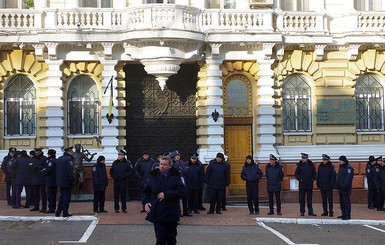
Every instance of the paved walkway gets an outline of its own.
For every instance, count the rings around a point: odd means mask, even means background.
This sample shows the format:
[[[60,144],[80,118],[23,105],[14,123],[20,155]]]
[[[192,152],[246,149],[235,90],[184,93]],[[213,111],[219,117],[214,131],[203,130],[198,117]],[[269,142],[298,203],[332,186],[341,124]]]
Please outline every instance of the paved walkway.
[[[267,215],[268,211],[268,207],[264,205],[260,207],[260,215],[249,215],[248,207],[241,205],[228,206],[227,211],[223,211],[221,215],[217,214],[208,215],[204,210],[199,214],[195,214],[191,217],[181,217],[181,224],[192,225],[251,225],[255,225],[256,221],[265,222],[294,223],[316,223],[320,224],[324,223],[333,224],[372,224],[385,225],[385,212],[368,209],[366,205],[360,204],[352,204],[352,221],[345,221],[335,218],[340,215],[339,205],[335,203],[335,217],[322,217],[319,215],[323,212],[321,204],[313,204],[314,211],[319,216],[313,217],[307,216],[301,217],[299,214],[299,203],[284,203],[282,206],[282,216],[274,215]],[[91,202],[72,202],[70,205],[70,211],[74,216],[70,219],[80,219],[85,218],[91,220],[98,217],[98,224],[149,224],[145,219],[145,213],[140,213],[141,205],[139,201],[127,202],[128,213],[115,213],[113,209],[113,202],[109,200],[106,204],[106,209],[110,212],[97,214],[92,212],[93,208]],[[43,219],[51,219],[56,220],[65,218],[55,218],[53,214],[44,214],[37,212],[33,212],[28,209],[14,209],[10,206],[6,205],[6,201],[0,201],[0,220],[14,220],[23,217],[45,217]],[[203,205],[208,208],[208,204]]]

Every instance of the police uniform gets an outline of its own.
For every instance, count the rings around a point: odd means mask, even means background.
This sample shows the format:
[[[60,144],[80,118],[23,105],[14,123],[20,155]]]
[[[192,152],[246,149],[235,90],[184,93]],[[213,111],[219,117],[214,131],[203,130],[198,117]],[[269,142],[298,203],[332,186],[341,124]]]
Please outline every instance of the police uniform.
[[[249,214],[259,214],[259,199],[258,197],[259,193],[258,184],[259,186],[259,181],[262,177],[263,175],[261,170],[259,167],[252,158],[252,156],[248,155],[244,164],[241,171],[241,179],[246,182],[246,186],[247,202],[249,210]],[[250,160],[250,164],[248,161],[246,160]]]
[[[308,216],[316,216],[313,211],[312,203],[313,183],[316,179],[316,172],[314,164],[311,160],[308,159],[308,154],[304,153],[301,153],[303,159],[298,162],[295,174],[296,179],[299,181],[299,190],[300,208],[300,212],[301,216],[304,216],[305,210],[305,195],[308,209]]]
[[[43,152],[41,148],[35,148],[34,151],[35,151],[35,155],[33,159],[32,160],[32,170],[33,174],[32,175],[33,197],[34,207],[29,211],[39,211],[40,201],[41,199],[42,208],[39,212],[46,212],[47,202],[47,196],[45,184],[45,177],[42,172],[42,171],[45,167],[46,162],[46,158],[43,154]]]
[[[45,168],[41,171],[45,176],[45,184],[47,189],[47,193],[48,209],[45,213],[55,213],[56,207],[57,186],[56,173],[56,151],[52,149],[49,149],[47,155],[48,155],[47,160],[45,164]]]
[[[377,191],[375,186],[374,175],[374,171],[375,161],[376,163],[374,156],[370,156],[365,169],[367,181],[368,189],[368,194],[367,199],[368,207],[369,209],[373,209],[375,208],[377,204],[376,201]]]
[[[8,154],[3,159],[1,166],[1,168],[5,175],[6,188],[6,192],[7,204],[10,205],[15,205],[15,200],[14,202],[15,195],[14,193],[16,188],[14,183],[15,177],[15,173],[13,169],[15,167],[11,166],[15,163],[15,159],[14,154],[16,152],[16,148],[12,147],[9,150]],[[12,190],[12,194],[11,196],[11,192]]]
[[[340,160],[340,164],[336,182],[336,189],[338,189],[340,202],[341,212],[342,210],[342,215],[337,217],[344,219],[342,220],[347,220],[351,219],[351,202],[350,198],[352,187],[352,183],[354,174],[354,170],[345,156],[340,156],[339,159]]]
[[[172,160],[173,164],[172,162],[173,167],[179,170],[182,178],[184,179],[185,178],[186,164],[180,159],[178,161],[174,158],[178,155],[180,158],[180,153],[177,150],[170,153],[169,156]],[[183,212],[183,216],[188,216],[188,217],[192,216],[188,211],[188,197],[187,186],[185,182],[186,189],[185,194],[181,199],[182,199]]]
[[[374,168],[374,178],[375,186],[377,193],[376,197],[377,199],[377,203],[376,205],[377,211],[385,211],[384,206],[384,201],[385,197],[384,193],[385,189],[385,167],[383,158],[381,156],[376,159],[376,164]]]
[[[108,180],[107,176],[106,167],[104,163],[101,162],[105,160],[105,156],[99,156],[97,160],[97,163],[93,165],[92,172],[92,176],[94,192],[93,207],[93,211],[97,213],[102,212],[108,212],[104,209],[105,205],[105,192],[106,188],[108,185]]]
[[[322,200],[323,212],[320,216],[328,216],[333,217],[334,214],[333,209],[333,189],[335,185],[336,177],[336,173],[335,169],[333,165],[330,161],[330,157],[328,155],[324,154],[323,153],[322,158],[323,162],[318,166],[317,179],[317,186],[320,190]],[[328,209],[328,205],[329,207],[329,212]]]
[[[274,199],[273,201],[274,195],[276,200],[277,213],[278,215],[282,215],[281,210],[281,201],[280,194],[282,186],[281,185],[284,175],[283,168],[281,164],[279,163],[277,158],[272,154],[271,153],[269,158],[270,160],[266,167],[265,171],[266,175],[267,183],[267,187],[269,203],[269,211],[268,215],[273,215],[274,213]]]
[[[148,159],[144,159],[144,157],[140,157],[142,158],[137,159],[136,163],[134,167],[135,173],[139,180],[139,187],[140,191],[142,190],[148,179],[150,172],[152,168],[155,163],[154,159],[148,157]],[[144,207],[143,205],[141,212],[145,212]],[[142,156],[147,155],[149,154],[145,152]]]
[[[188,209],[189,213],[193,212],[195,213],[199,213],[198,208],[199,210],[199,195],[200,191],[203,181],[204,172],[203,171],[202,165],[198,158],[198,154],[194,153],[195,154],[191,154],[189,159],[186,164],[185,179],[188,195]]]
[[[118,159],[113,162],[111,167],[110,170],[110,174],[111,176],[114,180],[114,208],[116,213],[119,213],[119,198],[121,202],[121,204],[122,212],[127,213],[126,201],[126,195],[128,182],[128,178],[133,172],[134,171],[132,166],[131,165],[130,161],[124,157],[120,160]],[[122,150],[118,150],[118,155],[125,156],[126,152]]]
[[[72,216],[69,212],[69,205],[71,198],[71,188],[74,181],[73,170],[73,150],[72,152],[73,147],[68,148],[64,149],[64,154],[56,160],[56,169],[57,185],[60,189],[60,193],[61,193],[55,214],[56,217],[59,217],[63,212],[63,217],[67,217]]]

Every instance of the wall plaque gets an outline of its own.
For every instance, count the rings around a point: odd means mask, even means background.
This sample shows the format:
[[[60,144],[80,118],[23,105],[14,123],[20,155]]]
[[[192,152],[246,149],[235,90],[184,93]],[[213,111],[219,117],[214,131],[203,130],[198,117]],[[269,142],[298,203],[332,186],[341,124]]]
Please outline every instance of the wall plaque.
[[[356,113],[355,100],[352,98],[335,98],[331,99],[317,99],[317,124],[356,124]]]

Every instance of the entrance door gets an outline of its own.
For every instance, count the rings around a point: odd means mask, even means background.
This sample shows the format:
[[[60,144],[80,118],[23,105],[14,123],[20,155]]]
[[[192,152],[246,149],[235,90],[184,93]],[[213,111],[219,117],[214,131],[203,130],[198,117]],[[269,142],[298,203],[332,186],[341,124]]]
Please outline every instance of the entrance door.
[[[230,194],[245,194],[245,182],[240,178],[240,174],[245,161],[246,156],[252,154],[252,129],[251,125],[236,125],[232,126],[225,126],[225,153],[228,157],[228,162],[230,166]]]

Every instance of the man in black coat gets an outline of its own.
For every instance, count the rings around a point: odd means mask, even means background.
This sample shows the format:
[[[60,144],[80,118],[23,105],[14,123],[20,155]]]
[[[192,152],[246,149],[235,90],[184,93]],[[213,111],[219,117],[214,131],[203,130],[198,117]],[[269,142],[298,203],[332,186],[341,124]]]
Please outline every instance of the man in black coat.
[[[317,175],[317,186],[320,190],[322,200],[323,212],[320,216],[326,216],[333,217],[334,214],[333,209],[333,189],[335,185],[336,177],[336,173],[335,169],[333,165],[330,161],[330,157],[328,155],[324,154],[322,156],[322,163],[319,165]],[[329,206],[329,213],[328,210],[328,204]]]
[[[347,220],[351,219],[351,202],[350,198],[352,187],[352,183],[354,174],[354,170],[347,159],[346,156],[340,156],[339,159],[339,164],[340,162],[338,174],[336,182],[336,189],[337,189],[339,193],[340,205],[342,213],[342,215],[337,217],[338,218],[342,218],[342,220]]]
[[[149,154],[146,152],[144,152],[142,156],[138,159],[137,160],[134,169],[135,169],[135,173],[139,180],[139,185],[140,191],[141,191],[146,183],[149,176],[152,168],[155,163],[154,159],[150,158]],[[144,207],[145,206],[143,206],[141,211],[139,212],[143,213],[145,212]]]
[[[46,158],[43,154],[43,152],[41,148],[35,148],[34,151],[35,151],[35,155],[32,159],[32,165],[31,163],[32,173],[33,198],[34,206],[30,211],[33,211],[46,212],[47,202],[47,196],[45,184],[45,177],[42,171],[45,167],[46,162]],[[40,203],[40,199],[42,204],[42,208],[43,209],[39,210]]]
[[[13,172],[13,167],[11,166],[15,161],[14,153],[16,152],[16,148],[12,147],[10,147],[7,156],[4,157],[1,166],[1,168],[5,175],[6,189],[7,205],[15,205],[14,199],[15,195],[11,195],[11,191],[12,189],[12,194],[15,192],[15,183],[14,185],[15,175],[11,176]]]
[[[56,207],[57,186],[56,171],[56,151],[53,149],[49,149],[47,155],[48,156],[45,164],[45,168],[42,170],[42,174],[45,175],[45,183],[47,190],[48,209],[45,213],[55,213]]]
[[[280,194],[282,186],[282,182],[284,175],[283,168],[276,157],[272,154],[270,154],[269,161],[269,162],[266,166],[266,171],[267,187],[269,203],[269,213],[266,215],[273,215],[274,213],[274,203],[273,199],[275,195],[277,209],[277,213],[278,215],[282,215],[281,210],[281,201]]]
[[[213,214],[215,209],[217,214],[221,214],[222,203],[225,190],[226,186],[230,185],[230,169],[228,163],[224,159],[224,155],[221,153],[217,153],[216,158],[211,160],[208,165],[205,178],[209,188],[210,196],[210,208],[207,214]]]
[[[59,217],[63,212],[63,217],[68,217],[73,216],[68,212],[69,208],[69,204],[71,199],[71,188],[74,181],[73,160],[73,147],[69,147],[64,150],[64,154],[56,160],[56,169],[57,185],[60,189],[60,193],[61,193],[55,214],[56,217]]]
[[[201,162],[199,161],[197,153],[192,153],[194,154],[191,154],[189,159],[186,164],[187,165],[185,171],[185,177],[186,185],[188,193],[188,211],[189,213],[193,212],[197,214],[199,214],[199,191],[202,185],[203,181],[204,173]]]
[[[168,157],[162,157],[159,164],[159,168],[152,171],[148,180],[142,191],[142,203],[145,207],[145,209],[148,214],[146,219],[154,224],[154,227],[156,239],[156,244],[167,244],[172,245],[176,244],[177,226],[180,219],[179,204],[179,200],[185,193],[185,186],[182,181],[179,171],[172,167],[172,160]]]
[[[114,208],[116,213],[119,213],[119,198],[121,202],[122,213],[127,213],[127,209],[126,202],[127,202],[126,197],[128,181],[128,177],[133,174],[134,170],[129,160],[125,159],[126,153],[124,150],[118,150],[118,158],[112,164],[110,170],[110,174],[114,181]]]
[[[365,171],[366,171],[366,175],[368,188],[368,197],[367,195],[368,202],[368,208],[371,209],[375,209],[375,208],[377,204],[376,202],[377,192],[374,179],[374,167],[376,162],[374,156],[369,156]]]
[[[105,205],[105,192],[106,188],[108,185],[108,181],[105,163],[105,157],[103,156],[99,156],[97,160],[97,163],[93,165],[92,174],[93,186],[94,190],[93,209],[94,213],[99,213],[101,212],[103,213],[108,212],[104,209]]]
[[[313,183],[316,179],[316,172],[314,164],[311,160],[308,159],[308,154],[304,153],[301,153],[302,159],[298,162],[297,167],[295,171],[295,176],[299,183],[299,192],[300,208],[300,212],[301,216],[304,216],[305,210],[305,196],[307,197],[306,199],[308,210],[308,216],[316,216],[313,211],[312,203]]]

